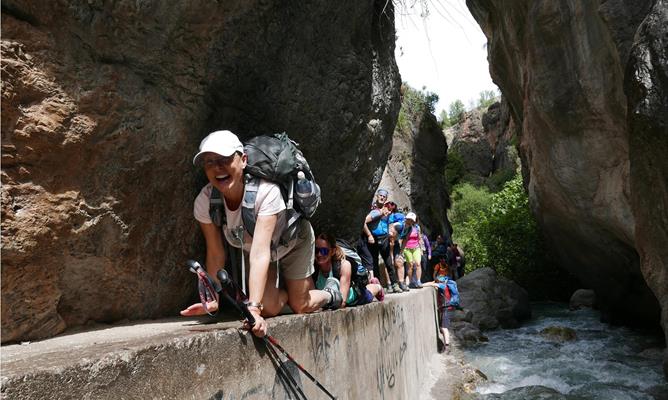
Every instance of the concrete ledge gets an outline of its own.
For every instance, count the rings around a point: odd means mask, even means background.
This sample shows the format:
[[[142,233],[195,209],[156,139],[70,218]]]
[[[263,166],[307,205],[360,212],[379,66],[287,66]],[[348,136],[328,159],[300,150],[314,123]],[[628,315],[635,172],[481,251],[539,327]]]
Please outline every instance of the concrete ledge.
[[[250,334],[237,329],[240,325],[238,320],[204,325],[204,319],[174,319],[139,323],[65,335],[39,342],[2,347],[2,371],[1,392],[4,399],[247,399],[288,398],[287,394],[261,341],[254,340]],[[384,303],[375,303],[361,307],[303,315],[280,316],[270,319],[270,332],[288,352],[339,399],[400,399],[415,398],[420,391],[420,373],[436,350],[436,302],[434,291],[425,288],[398,295],[387,296]],[[308,398],[327,398],[306,376],[300,376],[296,366],[290,366]]]

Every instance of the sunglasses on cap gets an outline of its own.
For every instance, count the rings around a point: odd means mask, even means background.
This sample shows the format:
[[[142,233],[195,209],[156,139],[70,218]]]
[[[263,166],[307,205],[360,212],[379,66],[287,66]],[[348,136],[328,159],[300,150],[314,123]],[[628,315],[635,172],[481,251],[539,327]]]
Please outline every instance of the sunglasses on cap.
[[[329,254],[330,250],[328,247],[317,247],[315,248],[317,255],[326,256]]]

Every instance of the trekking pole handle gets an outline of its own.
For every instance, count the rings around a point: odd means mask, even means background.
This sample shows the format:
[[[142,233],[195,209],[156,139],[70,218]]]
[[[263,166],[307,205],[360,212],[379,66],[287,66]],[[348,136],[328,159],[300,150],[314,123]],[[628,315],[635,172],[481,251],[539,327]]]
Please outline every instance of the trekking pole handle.
[[[254,326],[255,322],[255,319],[249,310],[246,301],[240,301],[235,299],[231,299],[239,308],[242,313],[244,317],[248,322],[250,326]],[[217,272],[217,276],[223,286],[235,290],[234,284],[229,277],[228,273],[223,269],[222,269]],[[229,297],[229,296],[223,289],[222,293]]]

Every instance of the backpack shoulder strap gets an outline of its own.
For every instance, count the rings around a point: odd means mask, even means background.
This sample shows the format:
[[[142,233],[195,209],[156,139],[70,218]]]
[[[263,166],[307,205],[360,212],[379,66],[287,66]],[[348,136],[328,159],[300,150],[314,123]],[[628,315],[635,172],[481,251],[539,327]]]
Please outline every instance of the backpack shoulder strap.
[[[251,175],[247,175],[244,177],[245,181],[244,194],[241,205],[241,213],[243,225],[250,236],[253,236],[257,218],[255,211],[255,205],[260,183],[260,178]]]
[[[224,210],[224,206],[222,197],[218,189],[213,186],[209,203],[209,211],[210,217],[212,221],[216,226],[221,227],[226,223],[226,215]]]
[[[245,191],[241,206],[242,219],[244,227],[250,236],[253,236],[257,218],[255,206],[259,189],[261,178],[247,173],[245,180]],[[286,228],[280,238],[278,243],[272,243],[272,249],[281,246],[287,246],[289,241],[296,237],[298,228],[298,222],[301,216],[298,212],[286,204]]]

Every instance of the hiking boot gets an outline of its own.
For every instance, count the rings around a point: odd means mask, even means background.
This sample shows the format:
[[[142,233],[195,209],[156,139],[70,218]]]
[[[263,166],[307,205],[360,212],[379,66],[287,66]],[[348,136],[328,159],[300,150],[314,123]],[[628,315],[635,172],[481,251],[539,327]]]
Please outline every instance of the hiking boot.
[[[408,292],[410,290],[403,282],[398,284],[399,288],[404,292]]]
[[[403,291],[401,287],[400,288],[400,284],[395,283],[393,284],[392,284],[391,288],[393,291],[393,293],[402,293]]]
[[[408,286],[408,288],[413,289],[417,289],[418,287],[415,283],[411,282]]]
[[[328,303],[323,306],[324,309],[330,309],[334,310],[338,309],[341,305],[343,300],[342,295],[340,291],[340,285],[339,280],[333,277],[327,278],[325,286],[323,290],[327,292],[331,295],[331,299]]]
[[[383,289],[386,294],[393,294],[394,292],[394,291],[391,285],[386,285],[388,286],[384,286]]]

